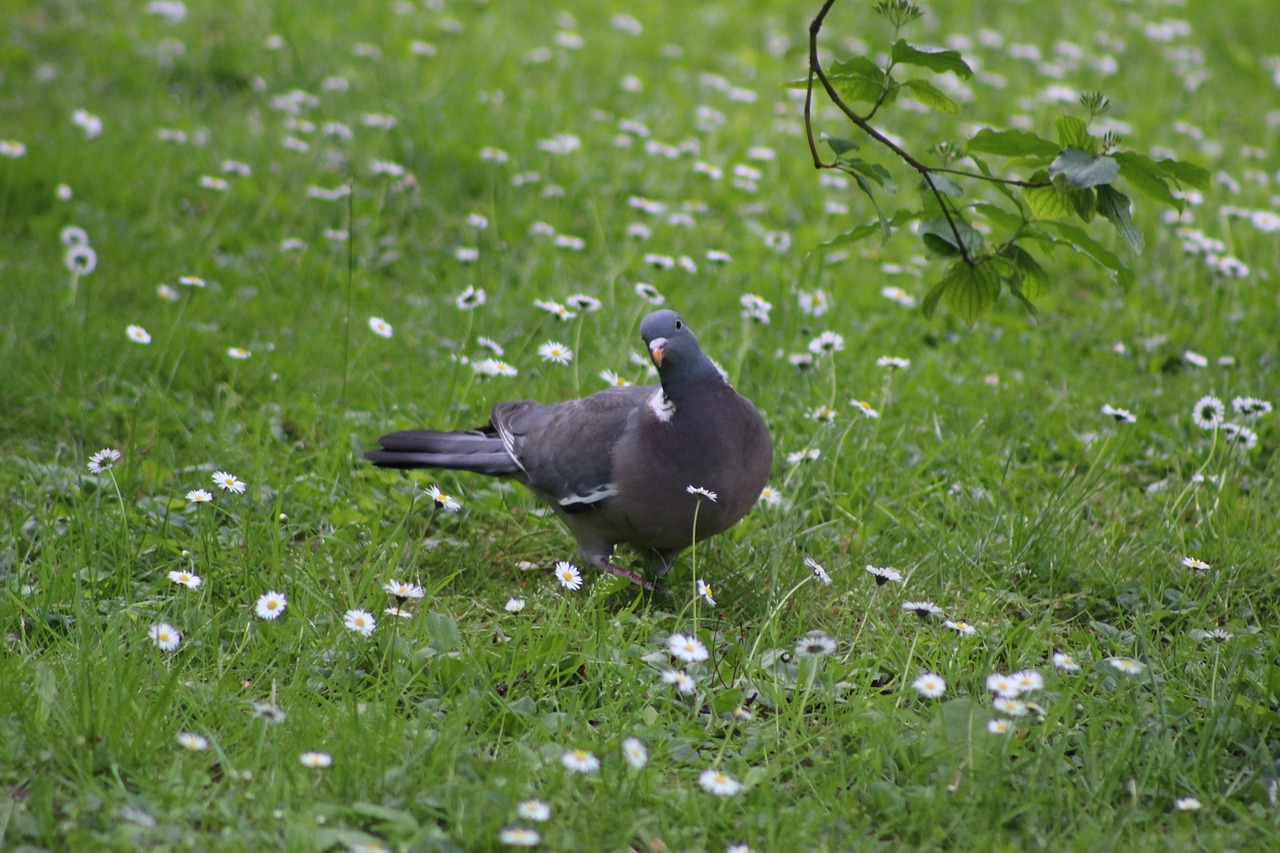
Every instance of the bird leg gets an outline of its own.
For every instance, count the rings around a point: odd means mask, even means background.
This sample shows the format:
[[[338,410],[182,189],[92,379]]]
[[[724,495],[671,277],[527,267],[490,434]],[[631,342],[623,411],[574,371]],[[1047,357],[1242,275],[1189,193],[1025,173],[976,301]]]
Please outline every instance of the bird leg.
[[[654,590],[654,584],[635,572],[615,565],[606,558],[597,563],[602,570],[606,574],[623,577],[629,580],[634,584],[648,590]]]

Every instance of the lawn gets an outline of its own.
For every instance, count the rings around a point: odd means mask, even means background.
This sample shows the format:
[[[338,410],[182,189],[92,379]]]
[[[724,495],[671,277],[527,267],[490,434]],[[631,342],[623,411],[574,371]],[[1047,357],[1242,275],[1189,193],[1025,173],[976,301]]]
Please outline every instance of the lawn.
[[[799,89],[816,2],[382,2],[15,0],[0,15],[0,298],[0,849],[705,850],[1265,850],[1280,828],[1280,459],[1277,271],[1280,267],[1280,50],[1268,2],[937,3],[909,33],[913,41],[960,50],[976,72],[968,81],[937,74],[959,116],[895,103],[875,123],[922,160],[940,140],[962,147],[982,127],[1052,131],[1086,91],[1104,91],[1113,106],[1094,124],[1136,152],[1197,162],[1213,175],[1209,190],[1180,192],[1181,211],[1133,196],[1146,250],[1134,255],[1101,218],[1085,228],[1136,273],[1129,292],[1069,250],[1043,256],[1048,279],[1031,312],[1008,294],[972,326],[945,304],[929,319],[920,304],[946,267],[911,231],[820,249],[877,214],[848,176],[812,167]],[[659,301],[677,311],[770,426],[776,458],[767,495],[737,527],[686,552],[652,593],[584,566],[578,590],[559,583],[555,565],[576,559],[568,532],[520,485],[463,473],[379,471],[361,459],[391,429],[477,427],[502,399],[563,400],[650,377],[637,326]],[[836,2],[821,36],[825,58],[886,55],[895,33],[865,2]],[[876,188],[888,211],[916,197],[910,170],[869,144],[866,156],[894,172],[899,200]],[[814,130],[851,138],[858,130],[822,105]]]

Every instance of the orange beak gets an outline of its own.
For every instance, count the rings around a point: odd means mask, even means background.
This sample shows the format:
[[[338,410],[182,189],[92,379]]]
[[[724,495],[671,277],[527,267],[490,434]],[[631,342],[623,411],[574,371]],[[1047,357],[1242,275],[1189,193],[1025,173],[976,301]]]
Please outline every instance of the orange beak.
[[[649,345],[652,360],[657,367],[661,367],[662,361],[665,353],[667,342],[667,338],[655,338]]]

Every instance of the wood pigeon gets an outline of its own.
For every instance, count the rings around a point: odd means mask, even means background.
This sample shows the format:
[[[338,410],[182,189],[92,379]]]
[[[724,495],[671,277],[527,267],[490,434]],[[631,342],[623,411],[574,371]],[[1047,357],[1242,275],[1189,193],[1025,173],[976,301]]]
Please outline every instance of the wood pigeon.
[[[639,329],[659,376],[661,385],[613,387],[576,400],[547,404],[524,400],[496,403],[488,425],[471,431],[408,430],[381,436],[378,449],[364,455],[379,467],[455,469],[519,480],[551,507],[574,535],[581,560],[651,589],[651,582],[611,562],[615,545],[629,545],[646,558],[649,577],[662,577],[683,550],[734,525],[755,505],[770,475],[773,453],[767,425],[753,404],[734,390],[700,348],[693,333],[675,311],[662,309],[646,316]]]

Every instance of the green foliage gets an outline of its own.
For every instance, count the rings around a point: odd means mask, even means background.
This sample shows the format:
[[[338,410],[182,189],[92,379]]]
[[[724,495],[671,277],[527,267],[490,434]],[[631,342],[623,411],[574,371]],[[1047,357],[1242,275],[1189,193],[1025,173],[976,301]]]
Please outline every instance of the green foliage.
[[[930,176],[929,193],[917,214],[904,221],[928,217],[918,233],[930,258],[958,259],[971,273],[951,265],[923,302],[924,313],[931,317],[942,295],[970,325],[996,305],[1001,282],[1032,312],[1031,295],[1040,291],[1044,276],[1040,261],[1034,261],[1035,286],[1029,292],[1019,287],[1037,244],[1066,246],[1104,268],[1126,291],[1136,278],[1131,267],[1082,229],[1067,224],[1074,219],[1090,224],[1099,213],[1112,225],[1120,241],[1134,255],[1142,253],[1146,239],[1133,223],[1130,198],[1114,185],[1123,179],[1146,197],[1181,211],[1182,203],[1169,185],[1205,188],[1209,174],[1202,167],[1169,158],[1158,163],[1133,151],[1117,150],[1118,137],[1110,132],[1100,139],[1090,131],[1090,123],[1110,110],[1110,102],[1100,92],[1087,92],[1079,99],[1088,117],[1062,113],[1054,122],[1056,144],[1031,131],[982,127],[968,139],[968,153],[1008,158],[1008,167],[1025,169],[1023,178],[997,175],[975,157],[976,173],[953,168],[950,153],[940,165],[928,165],[879,134],[870,123],[882,107],[890,106],[901,89],[930,110],[956,117],[961,106],[934,83],[920,77],[897,81],[892,72],[907,65],[968,80],[973,70],[958,51],[922,49],[896,36],[923,14],[907,2],[879,3],[874,10],[892,24],[896,40],[890,45],[888,65],[882,68],[866,55],[837,60],[825,71],[811,50],[809,79],[790,83],[793,88],[810,88],[816,79],[838,94],[845,117],[921,175]],[[842,149],[833,163],[814,161],[817,167],[849,170],[874,207],[883,239],[889,240],[893,226],[884,216],[868,180],[865,160],[853,168]],[[996,196],[963,204],[954,178],[995,185]],[[965,209],[981,214],[1001,230],[998,239],[981,240],[965,218]],[[856,229],[818,246],[824,251],[867,237],[876,230]],[[1008,182],[1022,188],[1021,202],[1001,185]],[[1057,233],[1052,237],[1031,228],[1033,223],[1049,225]],[[851,103],[871,103],[871,110],[861,115],[852,111]],[[820,30],[831,4],[814,24]],[[1019,259],[1008,269],[1008,258]]]

